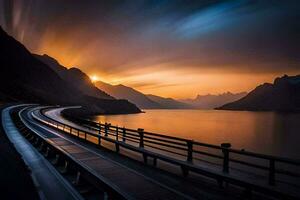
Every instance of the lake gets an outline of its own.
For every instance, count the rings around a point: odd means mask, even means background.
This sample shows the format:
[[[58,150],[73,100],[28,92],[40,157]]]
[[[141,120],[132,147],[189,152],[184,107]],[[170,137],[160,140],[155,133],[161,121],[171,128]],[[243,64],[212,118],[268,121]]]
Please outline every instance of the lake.
[[[269,112],[228,111],[212,110],[168,110],[162,109],[160,110],[144,110],[145,113],[125,115],[118,115],[96,116],[92,119],[98,121],[111,123],[111,124],[134,129],[143,128],[147,131],[196,140],[201,142],[215,144],[220,144],[224,142],[230,142],[233,148],[242,149],[255,152],[300,159],[300,114],[293,114]]]

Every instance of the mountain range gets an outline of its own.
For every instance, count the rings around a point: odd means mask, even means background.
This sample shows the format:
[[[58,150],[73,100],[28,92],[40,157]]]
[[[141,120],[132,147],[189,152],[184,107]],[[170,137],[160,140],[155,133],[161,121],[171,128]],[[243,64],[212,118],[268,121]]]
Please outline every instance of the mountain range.
[[[147,109],[152,109],[159,108],[160,106],[158,102],[153,101],[145,95],[142,93],[130,87],[125,86],[121,84],[117,85],[112,85],[101,81],[97,81],[95,84],[97,87],[109,94],[118,99],[126,99],[135,104],[140,108]]]
[[[145,109],[163,109],[167,108],[172,109],[187,108],[191,107],[181,102],[175,100],[171,98],[166,98],[160,97],[153,95],[146,95],[130,87],[125,86],[121,84],[117,85],[113,85],[103,82],[99,81],[95,83],[92,83],[88,75],[87,75],[79,69],[74,67],[68,69],[60,64],[57,60],[45,54],[43,55],[39,55],[35,54],[34,56],[41,61],[49,66],[53,70],[65,81],[82,92],[83,94],[94,97],[104,99],[124,99],[129,101],[135,104],[140,108]]]
[[[92,83],[89,77],[79,69],[74,67],[69,69],[59,64],[57,60],[47,55],[41,55],[33,54],[26,49],[23,45],[10,36],[0,27],[0,40],[1,44],[0,49],[1,66],[0,83],[0,101],[17,101],[39,103],[50,104],[73,105],[81,105],[91,113],[135,113],[141,111],[134,104],[143,109],[179,109],[196,108],[193,105],[170,98],[165,98],[150,94],[146,95],[132,88],[122,85],[112,85],[102,82]]]
[[[218,95],[199,95],[194,99],[177,100],[170,98],[166,98],[149,94],[144,94],[132,88],[122,85],[112,85],[102,82],[92,83],[89,77],[79,69],[74,67],[69,69],[61,65],[53,58],[47,55],[35,55],[30,52],[20,43],[10,36],[0,27],[0,102],[24,102],[48,104],[75,105],[82,105],[81,113],[96,114],[137,113],[142,111],[135,104],[142,108],[163,109],[161,108],[176,109],[184,108],[211,109],[217,107],[217,109],[236,110],[268,111],[272,110],[279,111],[300,111],[300,75],[294,76],[283,76],[275,79],[273,83],[265,83],[257,87],[247,95],[245,92],[234,94],[229,92]]]
[[[276,78],[273,83],[265,83],[257,87],[246,96],[238,100],[231,103],[226,104],[216,109],[233,110],[238,110],[261,111],[300,111],[300,75],[294,76],[290,76],[284,75],[284,76]]]
[[[246,92],[236,93],[226,92],[226,93],[215,95],[210,94],[204,95],[199,95],[194,99],[182,99],[181,101],[192,106],[193,108],[202,109],[213,109],[219,107],[223,105],[237,100],[247,95],[247,93]]]
[[[158,102],[161,107],[161,109],[191,109],[195,108],[193,106],[177,100],[175,100],[172,98],[167,98],[150,94],[147,94],[146,96],[153,101]]]
[[[98,88],[118,99],[126,99],[135,104],[139,107],[143,109],[183,109],[190,108],[192,107],[184,103],[171,98],[166,98],[149,94],[148,95],[138,91],[130,87],[121,84],[117,85],[113,85],[103,82],[99,81],[94,84],[98,87]]]
[[[109,113],[133,113],[142,112],[135,105],[125,100],[117,100],[95,87],[91,87],[90,89],[95,91],[95,96],[82,92],[81,88],[76,86],[77,80],[72,84],[71,81],[64,79],[59,75],[53,69],[33,55],[20,43],[12,37],[10,36],[0,27],[0,66],[0,98],[4,101],[11,101],[37,103],[50,104],[73,105],[81,105],[86,112],[90,114]],[[70,70],[70,72],[76,75],[79,72],[76,70]],[[83,86],[84,87],[89,84],[89,79],[85,79],[87,85]]]
[[[51,57],[45,54],[44,55],[40,55],[34,54],[35,57],[41,61],[46,64],[53,70],[65,81],[71,85],[79,90],[84,94],[90,96],[103,99],[114,99],[113,97],[96,87],[91,81],[88,75],[87,75],[79,69],[74,67],[70,68],[69,69],[65,67],[58,63],[58,61]]]

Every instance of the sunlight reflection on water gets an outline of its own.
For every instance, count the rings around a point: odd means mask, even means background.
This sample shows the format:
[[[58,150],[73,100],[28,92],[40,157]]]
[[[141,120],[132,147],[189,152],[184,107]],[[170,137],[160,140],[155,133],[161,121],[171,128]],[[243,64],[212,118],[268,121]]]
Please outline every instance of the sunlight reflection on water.
[[[270,112],[257,112],[235,111],[199,110],[145,110],[146,113],[126,115],[119,115],[97,116],[93,120],[103,122],[107,121],[114,125],[130,128],[143,128],[147,131],[191,139],[207,143],[218,144],[225,142],[230,142],[234,148],[245,149],[251,151],[300,159],[300,114],[289,114]]]

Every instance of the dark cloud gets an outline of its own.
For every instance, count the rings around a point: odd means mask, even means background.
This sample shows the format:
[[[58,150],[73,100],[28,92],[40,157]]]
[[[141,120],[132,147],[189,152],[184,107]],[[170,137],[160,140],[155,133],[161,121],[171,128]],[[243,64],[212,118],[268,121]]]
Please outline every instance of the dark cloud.
[[[75,64],[89,71],[101,70],[107,73],[121,73],[127,70],[134,70],[141,67],[149,67],[163,63],[169,63],[170,70],[178,68],[190,68],[194,71],[201,69],[208,69],[235,72],[282,72],[299,71],[300,53],[300,1],[269,1],[265,0],[257,1],[242,0],[238,1],[158,0],[143,1],[139,0],[133,1],[111,0],[107,1],[91,0],[82,1],[66,0],[23,0],[0,0],[0,11],[4,10],[0,22],[5,29],[23,42],[33,51],[39,53],[48,53],[60,51],[62,63]],[[50,49],[44,48],[46,43]],[[45,42],[45,38],[50,40]],[[43,49],[40,44],[44,44]]]

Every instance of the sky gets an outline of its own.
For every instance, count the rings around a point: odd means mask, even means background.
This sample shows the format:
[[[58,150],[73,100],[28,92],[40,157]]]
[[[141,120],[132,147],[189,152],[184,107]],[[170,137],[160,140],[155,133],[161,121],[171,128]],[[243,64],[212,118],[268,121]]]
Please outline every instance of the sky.
[[[199,94],[250,91],[263,82],[272,82],[275,77],[286,74],[291,75],[300,74],[300,1],[262,0],[218,1],[208,0],[86,0],[0,0],[0,23],[3,28],[21,42],[31,51],[38,54],[47,54],[55,58],[63,65],[67,67],[78,67],[89,75],[112,84],[122,84],[133,87],[141,92],[176,98],[192,98]]]

